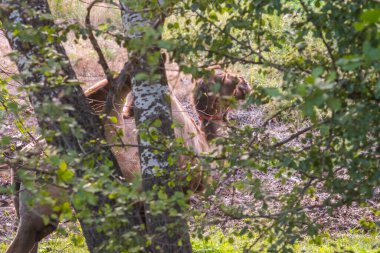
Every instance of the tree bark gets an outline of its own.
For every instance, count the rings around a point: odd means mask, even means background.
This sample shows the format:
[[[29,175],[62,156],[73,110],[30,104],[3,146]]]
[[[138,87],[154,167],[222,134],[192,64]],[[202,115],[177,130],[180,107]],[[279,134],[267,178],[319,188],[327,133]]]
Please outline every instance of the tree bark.
[[[180,191],[180,187],[169,187],[170,175],[178,169],[174,166],[170,166],[168,162],[169,151],[163,152],[156,152],[151,147],[154,145],[149,137],[146,138],[146,131],[152,130],[157,131],[157,135],[164,140],[174,140],[174,134],[169,92],[165,69],[164,62],[160,54],[160,50],[157,46],[152,46],[143,50],[136,51],[130,50],[130,59],[135,61],[131,75],[132,79],[132,89],[134,97],[134,116],[136,121],[136,125],[139,130],[139,148],[140,160],[144,191],[155,194],[153,200],[157,200],[157,192],[163,190],[167,194],[168,198],[172,197],[176,192]],[[180,215],[176,217],[170,216],[168,209],[159,214],[153,214],[149,211],[152,209],[149,203],[145,204],[146,218],[146,223],[148,232],[152,237],[152,248],[153,252],[192,252],[187,223],[185,219]],[[137,28],[146,27],[154,28],[158,32],[157,28],[163,24],[164,18],[161,14],[155,16],[142,10],[145,7],[137,4],[128,6],[119,1],[122,7],[122,19],[126,34],[129,39],[141,39],[144,35],[144,31]],[[160,57],[158,66],[153,66],[149,62],[148,58],[155,55]],[[178,206],[173,207],[182,215],[185,211]],[[148,78],[135,78],[144,75]],[[154,75],[159,78],[151,78]],[[159,122],[157,125],[153,122]],[[162,1],[158,1],[160,5]],[[160,171],[159,176],[157,171]]]
[[[104,138],[104,131],[101,120],[94,114],[86,100],[83,91],[76,80],[76,76],[74,72],[63,47],[57,37],[51,36],[48,29],[56,27],[51,19],[46,18],[46,14],[51,14],[46,0],[16,1],[1,0],[0,17],[6,32],[8,40],[12,48],[17,54],[15,60],[24,85],[29,93],[30,101],[35,110],[39,126],[48,143],[56,147],[64,154],[74,152],[83,160],[90,154],[101,154],[105,158],[98,161],[95,166],[105,166],[109,160],[113,162],[115,173],[121,177],[121,171],[114,157],[109,148],[101,148],[93,143],[94,139],[99,144]],[[98,247],[106,244],[109,238],[109,234],[113,237],[120,236],[128,230],[124,227],[117,229],[116,233],[108,233],[97,229],[102,225],[99,221],[101,216],[100,207],[107,205],[112,207],[115,203],[99,193],[97,207],[89,204],[85,207],[90,209],[92,220],[97,223],[91,224],[79,218],[88,248],[92,252],[96,252]],[[62,112],[69,122],[62,122],[62,117],[48,116],[46,105],[53,105],[57,108],[63,108]],[[32,37],[34,31],[36,38],[20,37],[19,35],[27,30]],[[69,128],[62,132],[62,123],[70,123]],[[81,177],[82,173],[80,167],[76,169],[76,176]],[[41,70],[47,66],[51,66],[50,70]],[[50,59],[45,58],[47,54],[53,55]],[[60,79],[63,83],[59,84]]]

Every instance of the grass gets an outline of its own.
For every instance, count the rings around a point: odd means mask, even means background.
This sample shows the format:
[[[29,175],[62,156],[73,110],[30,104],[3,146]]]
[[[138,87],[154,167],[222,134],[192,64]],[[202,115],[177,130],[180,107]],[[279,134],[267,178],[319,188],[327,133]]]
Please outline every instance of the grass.
[[[76,253],[87,253],[89,252],[85,246],[76,246],[72,243],[66,238],[55,238],[50,240],[46,241],[39,245],[39,249],[38,252],[41,253],[71,253],[75,252]],[[5,252],[7,248],[7,245],[3,243],[0,243],[0,252]]]
[[[353,232],[333,236],[331,237],[326,237],[318,244],[308,239],[298,243],[294,247],[294,252],[299,253],[329,253],[342,252],[365,253],[380,253],[380,236],[361,234]],[[224,253],[243,252],[243,249],[251,244],[255,238],[240,237],[228,235],[223,233],[219,230],[214,230],[206,239],[192,238],[193,253]],[[65,253],[69,253],[73,252],[78,253],[87,253],[88,251],[84,243],[84,239],[82,236],[75,233],[70,233],[64,236],[56,234],[49,239],[42,242],[39,247],[39,253],[52,253],[56,252]],[[0,252],[4,252],[8,246],[4,243],[0,243]],[[252,248],[252,250],[256,250],[256,252],[266,252],[261,250],[258,248]]]
[[[370,253],[380,253],[380,236],[376,236],[359,234],[345,234],[337,236],[334,238],[325,239],[321,245],[317,245],[311,242],[301,243],[295,246],[296,252],[319,253],[328,253],[341,252]]]
[[[347,234],[342,234],[331,237],[327,237],[322,240],[320,244],[317,244],[311,240],[306,239],[294,245],[294,252],[299,253],[328,253],[343,252],[366,253],[380,253],[380,237],[378,236],[354,233],[345,233]],[[243,252],[243,249],[251,245],[255,238],[250,239],[242,237],[229,237],[220,232],[217,232],[212,234],[209,240],[193,239],[193,251],[199,253],[222,253]],[[264,252],[258,246],[252,248],[252,251],[257,252]]]
[[[78,22],[83,25],[87,11],[88,4],[92,2],[90,1],[58,0],[49,0],[49,5],[52,13],[55,19],[69,21],[73,21]],[[120,10],[116,7],[108,4],[98,3],[93,8],[91,14],[91,18],[92,24],[96,26],[102,23],[107,23],[105,22],[111,21],[116,27],[121,28],[122,26],[120,14]]]

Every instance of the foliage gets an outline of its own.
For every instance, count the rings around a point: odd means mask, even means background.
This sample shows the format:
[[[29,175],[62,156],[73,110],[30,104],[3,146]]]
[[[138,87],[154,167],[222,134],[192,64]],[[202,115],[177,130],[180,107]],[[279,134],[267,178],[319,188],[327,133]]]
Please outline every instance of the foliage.
[[[183,71],[199,76],[205,73],[200,66],[219,64],[227,67],[240,65],[247,69],[253,69],[254,89],[246,104],[270,105],[276,116],[283,114],[296,115],[296,119],[288,119],[297,128],[303,126],[287,138],[281,140],[268,136],[265,123],[259,127],[245,127],[238,130],[232,125],[228,137],[218,139],[214,142],[220,151],[204,157],[202,164],[214,164],[218,173],[218,179],[208,187],[202,199],[205,206],[193,211],[197,216],[212,205],[224,214],[238,220],[243,224],[238,234],[244,237],[254,233],[258,239],[252,242],[252,251],[289,252],[294,250],[293,245],[306,234],[316,241],[322,240],[319,234],[319,224],[308,215],[316,210],[326,210],[330,213],[341,206],[354,204],[366,205],[366,200],[374,196],[374,191],[380,184],[379,164],[380,150],[380,80],[380,38],[379,27],[380,7],[377,1],[328,1],[316,0],[280,1],[239,1],[235,0],[219,1],[189,1],[169,2],[165,8],[155,9],[145,15],[153,15],[158,12],[173,16],[165,26],[165,35],[162,39],[155,31],[146,29],[142,39],[125,39],[123,33],[107,22],[96,27],[96,33],[111,35],[118,41],[122,41],[127,49],[144,51],[153,45],[166,49],[181,66]],[[178,194],[169,199],[163,192],[157,201],[148,193],[139,192],[139,182],[135,182],[133,187],[110,181],[112,165],[100,167],[95,178],[92,170],[88,171],[82,181],[73,174],[76,154],[56,155],[54,149],[46,160],[56,168],[54,180],[70,189],[71,202],[78,209],[86,204],[97,205],[97,194],[101,192],[118,203],[118,210],[105,205],[102,213],[105,220],[103,230],[110,231],[119,226],[120,216],[129,211],[132,202],[144,201],[156,204],[156,213],[168,210],[179,216],[172,207],[179,203],[186,207],[184,195]],[[84,39],[88,38],[88,31],[78,23],[63,23],[56,27],[44,27],[42,32],[32,27],[19,27],[12,31],[25,41],[42,44],[65,40],[68,33],[73,32]],[[256,174],[274,169],[276,177],[284,184],[292,185],[290,193],[280,196],[268,196]],[[150,129],[141,129],[156,145],[157,150],[169,150],[174,161],[184,154],[194,158],[194,153],[181,147],[182,141],[161,140],[155,131]],[[57,61],[53,52],[45,51],[46,65],[40,65],[44,76],[51,79],[52,83],[69,85],[59,73],[61,63]],[[0,102],[5,99],[0,109],[17,116],[14,124],[21,126],[24,118],[22,105],[18,105],[7,95],[4,80],[1,84]],[[129,252],[138,251],[150,242],[150,238],[135,240],[138,232],[131,230],[130,234],[125,235],[125,244],[113,241],[107,247],[114,249],[124,249],[129,246]],[[252,197],[243,205],[226,205],[217,193],[222,190],[238,191]],[[75,122],[61,117],[62,123],[58,133],[45,128],[44,137],[67,132]],[[61,115],[63,108],[59,105],[46,104],[42,113],[54,117]],[[213,217],[194,224],[198,236],[219,217]],[[305,205],[305,200],[315,197],[315,191],[325,191],[327,197],[312,205]],[[375,232],[379,226],[372,222],[363,221],[362,225],[370,232]],[[2,145],[14,150],[14,142],[8,137],[1,137]],[[30,133],[21,127],[22,136],[26,142],[30,140]],[[274,76],[279,83],[268,85],[261,84]],[[61,216],[74,219],[70,209],[61,207],[67,212]],[[25,179],[32,187],[34,180],[29,174],[24,174]],[[90,159],[85,161],[88,168],[94,167],[95,160]],[[151,66],[157,66],[157,56],[151,56]],[[301,140],[299,145],[293,145],[292,141],[297,138]],[[302,179],[295,184],[290,180],[295,177]],[[47,34],[46,40],[41,40],[40,34]],[[78,216],[87,215],[85,208]],[[233,176],[240,172],[239,178]],[[302,248],[298,243],[296,250]],[[271,203],[277,203],[275,209]],[[268,115],[267,123],[272,117]],[[82,134],[79,128],[77,134]]]
[[[249,102],[257,104],[274,103],[279,106],[279,113],[290,109],[300,111],[305,126],[285,140],[269,138],[264,126],[230,131],[230,137],[216,141],[222,151],[217,162],[221,175],[227,178],[238,170],[243,172],[243,181],[231,183],[230,188],[255,196],[251,202],[239,207],[234,206],[226,207],[217,201],[228,215],[244,220],[245,225],[242,232],[255,231],[266,237],[273,243],[270,249],[288,251],[287,246],[295,241],[302,232],[315,236],[319,225],[309,220],[308,212],[326,207],[331,213],[337,207],[357,202],[365,205],[366,199],[371,198],[379,184],[379,99],[378,95],[379,75],[379,4],[373,1],[350,2],[324,1],[301,1],[288,2],[278,1],[218,1],[211,4],[205,1],[187,1],[183,3],[185,23],[174,21],[168,25],[170,41],[175,41],[173,51],[178,62],[209,64],[221,63],[227,65],[238,63],[249,66],[258,65],[263,66],[260,70],[264,75],[274,69],[283,74],[282,83],[276,87],[255,87]],[[301,176],[303,181],[296,184],[287,196],[266,197],[255,174],[256,169],[265,172],[270,168],[277,169],[276,176],[286,184],[291,184],[290,178]],[[316,190],[321,188],[329,194],[323,201],[310,206],[305,206],[304,199],[313,198]],[[303,145],[292,146],[291,141],[300,136]],[[280,210],[276,210],[268,203],[274,200],[281,204]],[[378,226],[370,222],[367,227],[370,231]],[[278,24],[280,20],[285,20],[283,27]],[[185,65],[184,70],[195,72]]]

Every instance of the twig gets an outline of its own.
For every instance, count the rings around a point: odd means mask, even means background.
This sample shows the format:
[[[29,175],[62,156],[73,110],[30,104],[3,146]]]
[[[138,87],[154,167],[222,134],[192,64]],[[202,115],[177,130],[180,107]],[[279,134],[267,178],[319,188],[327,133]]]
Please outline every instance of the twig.
[[[24,167],[23,165],[20,167],[16,169],[18,170],[22,170],[29,171],[41,174],[44,174],[52,176],[56,176],[56,173],[54,171],[46,170],[37,169],[36,167]],[[39,167],[41,167],[40,165]]]
[[[199,12],[195,12],[197,16],[198,16],[206,21],[222,33],[226,34],[226,35],[238,44],[244,48],[248,49],[251,53],[252,54],[250,55],[255,54],[259,56],[259,59],[263,58],[262,57],[260,54],[260,52],[256,52],[250,45],[242,42],[230,33],[227,32],[226,29],[223,29],[216,24],[212,21],[207,18],[200,13]]]
[[[270,121],[278,116],[283,112],[289,109],[291,109],[297,106],[299,104],[296,102],[284,107],[280,109],[276,112],[270,116],[265,120],[261,126],[263,128],[264,128],[268,125]]]
[[[296,105],[297,107],[297,102],[295,102],[290,105],[280,109],[276,112],[267,118],[260,127],[262,129],[263,129],[268,125],[270,121],[278,116],[283,112],[287,110],[295,107]],[[258,136],[258,132],[256,132],[256,133],[249,143],[248,146],[249,147],[257,140]]]
[[[309,131],[315,127],[315,125],[310,125],[312,126],[306,127],[293,134],[289,137],[283,140],[272,145],[271,144],[271,148],[276,148],[285,144],[289,142],[303,134]]]
[[[8,164],[0,164],[0,170],[10,170],[10,168]]]
[[[299,0],[300,3],[307,16],[309,22],[311,22],[319,34],[320,38],[321,38],[323,43],[326,48],[330,59],[337,76],[336,81],[338,81],[338,68],[335,62],[335,57],[333,56],[333,52],[331,47],[326,40],[326,39],[320,26],[318,26],[315,22],[313,18],[314,12],[313,14],[311,10],[309,10],[303,0]]]
[[[89,39],[94,49],[98,55],[99,59],[99,64],[100,64],[107,79],[108,83],[110,87],[110,92],[113,93],[115,88],[113,84],[114,78],[103,53],[93,33],[93,29],[91,23],[90,17],[91,11],[95,4],[99,2],[101,2],[101,0],[95,0],[88,6],[87,10],[87,14],[85,20],[85,24],[88,31],[88,33]],[[108,114],[110,111],[109,109]]]
[[[16,117],[16,121],[17,121],[24,131],[31,139],[34,143],[37,143],[37,140],[30,131],[28,131],[20,116],[18,112],[15,112],[14,115]],[[10,113],[6,104],[2,101],[0,101],[0,104],[4,107],[7,114],[10,115]],[[11,100],[12,102],[16,102],[12,99]]]
[[[233,62],[238,62],[246,64],[252,64],[261,65],[265,63],[261,61],[254,61],[245,59],[245,57],[243,58],[237,57],[223,53],[221,52],[208,49],[203,49],[207,52],[209,52],[215,54],[220,55],[226,58],[231,60]]]
[[[111,2],[107,3],[114,6],[95,5],[97,4],[93,5],[96,7],[99,7],[109,9],[115,9],[119,10],[120,8],[120,7],[117,3],[113,2]],[[81,2],[89,5],[92,3],[88,2],[87,2],[83,0],[78,0]]]

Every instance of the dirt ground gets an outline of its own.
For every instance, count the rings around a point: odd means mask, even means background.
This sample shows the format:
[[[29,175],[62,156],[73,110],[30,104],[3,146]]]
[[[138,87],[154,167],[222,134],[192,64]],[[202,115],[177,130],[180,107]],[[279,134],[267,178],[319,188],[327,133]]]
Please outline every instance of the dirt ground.
[[[309,215],[326,229],[333,231],[340,231],[358,227],[358,221],[363,218],[367,218],[371,220],[375,220],[379,217],[374,217],[369,207],[350,206],[352,207],[343,207],[335,211],[332,216],[328,215],[326,210],[322,209],[316,211]],[[67,52],[80,80],[85,83],[84,86],[90,85],[104,78],[100,67],[96,62],[96,58],[89,48],[89,44],[77,45],[71,45],[66,45]],[[0,169],[0,241],[9,242],[13,236],[16,229],[16,217],[10,195],[1,190],[10,185],[10,176],[9,171]],[[191,91],[193,87],[193,83],[191,77],[183,75],[176,75],[177,68],[175,64],[166,66],[174,79],[170,82],[180,84],[173,89],[176,95],[192,117],[196,120],[195,112],[191,104]],[[291,180],[293,184],[282,184],[281,181],[274,176],[276,170],[270,170],[266,173],[260,172],[255,172],[255,176],[261,180],[263,187],[267,189],[270,194],[285,194],[291,191],[292,187],[302,179],[296,177]],[[253,126],[259,125],[263,120],[265,116],[265,109],[258,107],[252,106],[245,110],[237,110],[232,112],[231,117],[238,120],[242,124],[249,124]],[[10,48],[4,36],[0,32],[0,69],[7,71],[0,74],[4,76],[16,72],[16,67],[4,56],[10,52]],[[251,202],[252,197],[238,191],[234,192],[232,201],[232,195],[230,190],[219,191],[219,198],[226,203],[233,203],[243,204],[247,202]],[[111,68],[115,70],[121,69],[128,55],[116,45],[104,40],[103,45],[107,46],[117,53],[111,64]],[[268,123],[268,132],[280,139],[285,138],[291,134],[288,125],[278,122]],[[225,216],[216,206],[207,211],[207,215],[219,215],[223,226],[228,227],[235,227],[238,222]],[[12,123],[12,119],[8,119],[9,124],[0,125],[0,136],[9,135],[13,136],[16,132]],[[21,100],[25,99],[25,94],[19,92],[17,88],[19,84],[12,82],[8,87],[11,93],[18,97]],[[322,191],[318,193],[316,198],[310,199],[308,204],[312,204],[326,198],[326,194]],[[370,206],[379,208],[379,199],[375,199],[368,202]],[[35,119],[31,116],[25,124],[36,125]],[[193,199],[194,204],[197,205],[197,199]],[[26,99],[24,103],[28,103]]]

